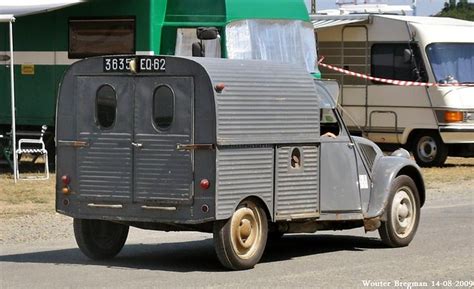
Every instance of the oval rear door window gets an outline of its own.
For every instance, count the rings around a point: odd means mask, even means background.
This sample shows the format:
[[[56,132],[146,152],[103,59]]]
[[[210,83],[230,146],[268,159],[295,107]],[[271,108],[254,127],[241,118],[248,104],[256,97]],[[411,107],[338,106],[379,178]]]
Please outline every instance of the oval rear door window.
[[[105,129],[112,127],[115,121],[116,116],[117,100],[116,92],[112,86],[108,85],[102,85],[98,90],[96,96],[96,116],[99,127]]]
[[[173,121],[174,117],[174,92],[170,87],[165,85],[160,85],[162,86],[157,87],[154,93],[153,100],[153,119],[158,128],[163,129],[170,127]]]

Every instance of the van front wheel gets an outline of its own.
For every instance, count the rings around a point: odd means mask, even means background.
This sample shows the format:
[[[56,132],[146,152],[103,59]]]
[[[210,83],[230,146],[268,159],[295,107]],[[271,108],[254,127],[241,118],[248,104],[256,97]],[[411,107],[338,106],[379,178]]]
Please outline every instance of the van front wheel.
[[[263,209],[253,202],[248,200],[242,202],[233,214],[231,218],[225,221],[217,221],[214,225],[214,238],[215,248],[219,261],[226,267],[233,270],[241,270],[253,268],[259,261],[264,251],[267,239],[268,226],[266,214]]]
[[[379,228],[379,233],[383,243],[390,247],[400,247],[407,246],[413,239],[417,230],[420,218],[420,201],[417,188],[413,180],[407,176],[403,175],[394,179],[391,186],[390,194],[386,210],[386,219]]]
[[[412,148],[414,155],[416,161],[419,166],[424,167],[442,166],[445,162],[448,154],[448,148],[446,144],[444,144],[441,138],[438,133],[430,133],[420,133],[415,137]]]
[[[73,223],[75,239],[81,251],[88,257],[95,260],[109,259],[115,257],[122,249],[126,241],[129,230],[129,226],[102,220],[74,219]]]

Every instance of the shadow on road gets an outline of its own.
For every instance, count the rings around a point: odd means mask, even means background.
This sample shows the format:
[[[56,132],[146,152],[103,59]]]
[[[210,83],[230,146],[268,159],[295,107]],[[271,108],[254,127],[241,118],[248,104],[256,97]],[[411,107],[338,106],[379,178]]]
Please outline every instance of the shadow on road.
[[[115,259],[104,261],[96,261],[86,258],[77,248],[18,254],[0,256],[0,262],[27,263],[80,265],[91,265],[132,269],[157,270],[179,272],[189,272],[193,271],[212,272],[225,271],[218,261],[214,250],[212,238],[207,240],[158,244],[138,244],[126,245],[120,254]],[[363,251],[367,249],[384,248],[379,239],[364,237],[333,235],[286,235],[282,239],[269,242],[261,263],[289,260],[298,257],[342,251]]]

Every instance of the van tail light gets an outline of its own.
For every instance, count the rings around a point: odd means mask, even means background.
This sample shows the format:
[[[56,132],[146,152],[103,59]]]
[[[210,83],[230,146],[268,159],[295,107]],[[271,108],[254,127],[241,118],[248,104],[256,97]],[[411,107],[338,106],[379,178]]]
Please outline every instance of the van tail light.
[[[70,180],[69,176],[65,175],[64,174],[61,178],[62,183],[65,185],[69,185],[70,181]]]
[[[462,122],[464,118],[463,113],[464,112],[456,111],[445,111],[444,115],[445,121],[446,122]]]
[[[210,186],[210,181],[207,179],[202,179],[200,182],[200,187],[205,190],[207,190]]]
[[[70,192],[70,186],[69,188],[70,181],[71,181],[69,176],[65,175],[64,174],[61,178],[61,180],[63,184],[63,186],[61,190],[63,194],[69,194]]]

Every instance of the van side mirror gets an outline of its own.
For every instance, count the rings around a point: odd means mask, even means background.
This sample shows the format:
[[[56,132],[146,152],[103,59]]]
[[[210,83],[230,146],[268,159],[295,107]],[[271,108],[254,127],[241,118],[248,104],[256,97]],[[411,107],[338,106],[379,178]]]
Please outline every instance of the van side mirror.
[[[218,38],[219,33],[217,28],[215,27],[198,27],[196,31],[197,35],[197,38],[200,40],[213,40]]]
[[[404,59],[404,63],[411,63],[412,61],[413,55],[412,50],[407,48],[408,49],[404,49],[403,55]]]
[[[202,43],[200,42],[195,42],[193,43],[192,44],[192,56],[195,57],[204,57],[205,55],[205,49]]]

